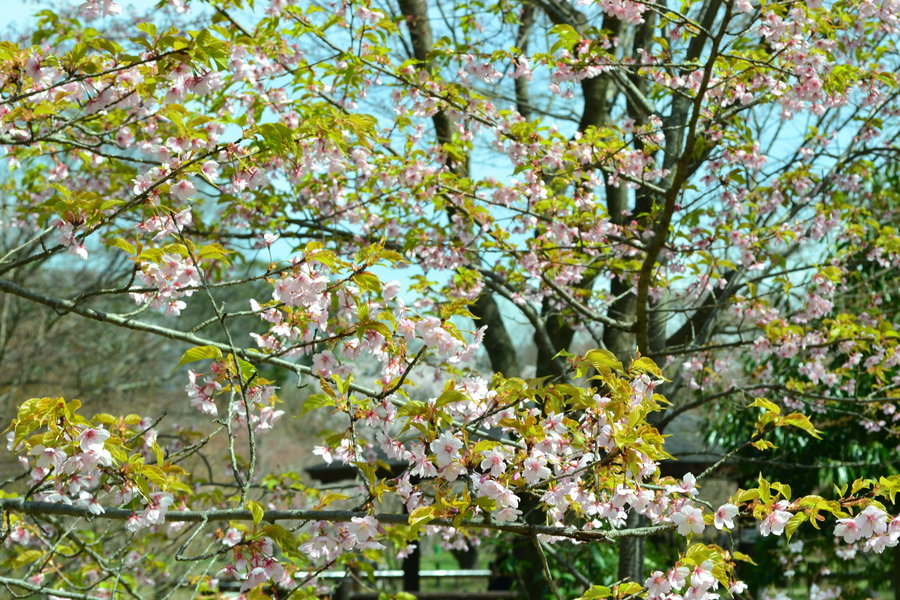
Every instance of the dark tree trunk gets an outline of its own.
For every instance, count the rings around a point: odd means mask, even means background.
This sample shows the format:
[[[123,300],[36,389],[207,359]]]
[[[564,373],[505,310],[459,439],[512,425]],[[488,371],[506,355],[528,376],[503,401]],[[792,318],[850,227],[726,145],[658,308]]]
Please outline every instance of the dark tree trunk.
[[[421,553],[418,541],[413,550],[403,561],[403,590],[407,592],[416,592],[420,590],[420,571]]]

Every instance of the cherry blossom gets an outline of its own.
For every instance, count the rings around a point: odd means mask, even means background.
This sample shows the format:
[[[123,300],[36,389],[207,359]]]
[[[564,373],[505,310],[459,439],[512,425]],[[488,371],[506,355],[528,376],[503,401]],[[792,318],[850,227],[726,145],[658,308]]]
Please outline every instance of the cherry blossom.
[[[793,515],[789,512],[782,510],[774,509],[760,522],[759,527],[760,536],[767,536],[771,534],[778,535],[782,534],[787,523]]]
[[[83,452],[99,452],[104,450],[104,445],[110,436],[109,432],[101,428],[96,429],[88,428],[81,433],[78,438],[79,446]]]
[[[442,468],[448,466],[452,462],[460,458],[460,450],[464,444],[450,432],[445,432],[430,444],[431,451],[435,453],[435,461],[438,468]]]
[[[672,584],[664,573],[660,571],[654,571],[644,583],[644,587],[647,588],[649,597],[654,598],[662,598],[672,590]]]
[[[680,510],[671,516],[671,521],[677,525],[678,533],[684,536],[692,534],[700,534],[704,531],[705,526],[701,509],[693,507],[689,504],[684,504]]]
[[[734,524],[733,519],[738,515],[739,511],[738,507],[732,504],[724,504],[718,508],[714,514],[714,524],[717,530],[725,528],[730,529],[734,529]]]

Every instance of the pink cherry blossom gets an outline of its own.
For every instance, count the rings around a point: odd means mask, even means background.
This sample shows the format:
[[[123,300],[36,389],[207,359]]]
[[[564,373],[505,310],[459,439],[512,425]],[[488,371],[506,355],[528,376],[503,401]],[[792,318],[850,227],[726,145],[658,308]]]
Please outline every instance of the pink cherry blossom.
[[[663,572],[659,571],[655,571],[644,581],[644,586],[647,590],[649,598],[662,598],[672,590],[672,584]]]
[[[724,504],[718,508],[714,514],[714,526],[720,530],[724,528],[733,529],[734,525],[733,519],[738,515],[739,511],[738,507],[732,504]]]
[[[671,516],[672,522],[677,525],[677,529],[679,534],[686,536],[693,534],[700,534],[704,531],[705,526],[701,509],[696,508],[689,504],[685,504],[680,510]]]
[[[181,179],[171,185],[170,190],[171,194],[180,200],[185,201],[193,195],[195,191],[194,185],[188,179]]]
[[[526,481],[529,485],[533,485],[550,476],[551,472],[547,466],[547,459],[543,452],[534,450],[528,458],[523,462],[524,476]]]
[[[430,446],[431,451],[435,453],[437,467],[441,468],[445,467],[460,457],[460,450],[464,444],[449,431],[444,433],[432,442]]]
[[[774,509],[760,522],[759,527],[760,535],[767,536],[771,534],[780,535],[783,533],[785,526],[792,516],[790,512]]]
[[[85,452],[97,451],[98,452],[103,451],[105,442],[110,436],[109,432],[101,428],[87,428],[79,435],[78,440],[80,448]]]
[[[121,7],[113,0],[87,0],[78,7],[78,12],[88,20],[92,20],[104,16],[121,14]]]

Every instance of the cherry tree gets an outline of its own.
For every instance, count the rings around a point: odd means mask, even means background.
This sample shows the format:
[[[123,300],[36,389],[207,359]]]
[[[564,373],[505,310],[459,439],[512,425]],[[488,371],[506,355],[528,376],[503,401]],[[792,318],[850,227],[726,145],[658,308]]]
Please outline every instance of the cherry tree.
[[[490,2],[268,2],[173,0],[146,16],[110,0],[88,0],[73,10],[43,11],[33,32],[0,44],[0,143],[4,150],[0,291],[18,301],[183,345],[184,400],[205,422],[203,431],[158,435],[169,423],[150,405],[120,416],[93,411],[91,397],[50,396],[22,401],[9,427],[7,449],[22,466],[2,490],[3,584],[11,594],[86,599],[206,592],[222,580],[237,580],[247,597],[327,595],[320,573],[333,568],[361,569],[385,555],[405,554],[423,535],[440,534],[458,548],[494,535],[514,538],[514,552],[538,579],[523,594],[564,596],[552,574],[555,545],[618,545],[619,573],[579,573],[582,598],[702,599],[745,594],[737,564],[754,560],[723,541],[735,527],[753,525],[761,536],[791,536],[801,528],[875,554],[899,545],[900,521],[894,501],[900,478],[888,469],[835,490],[792,492],[790,479],[761,475],[720,505],[710,505],[698,491],[715,470],[739,455],[778,456],[773,436],[828,437],[830,421],[819,416],[837,407],[894,435],[900,351],[891,294],[867,288],[869,275],[891,274],[900,262],[895,209],[869,181],[896,161],[899,2],[707,0],[678,6],[633,0]],[[287,416],[330,413],[335,428],[313,444],[316,455],[357,470],[360,486],[347,494],[314,489],[260,466],[259,445]],[[715,465],[677,480],[662,475],[668,425],[687,410],[753,414],[752,426]],[[642,540],[666,532],[677,539],[677,557],[663,570],[644,569]],[[224,492],[191,465],[208,446],[221,448],[215,471],[230,478]],[[94,273],[73,293],[54,285],[52,274],[76,268]],[[278,399],[288,375],[307,392],[302,405]],[[41,269],[47,278],[22,280],[22,269]],[[248,317],[256,324],[249,335],[234,324]],[[386,474],[384,458],[405,465]],[[198,304],[212,316],[191,319]]]

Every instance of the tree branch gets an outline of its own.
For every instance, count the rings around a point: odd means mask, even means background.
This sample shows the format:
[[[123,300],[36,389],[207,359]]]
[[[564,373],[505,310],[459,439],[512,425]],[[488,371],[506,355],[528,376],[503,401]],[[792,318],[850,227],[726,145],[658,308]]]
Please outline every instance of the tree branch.
[[[582,541],[609,542],[626,537],[647,537],[675,528],[673,524],[668,524],[628,529],[606,530],[586,530],[573,526],[564,527],[515,523],[501,523],[469,519],[459,520],[448,518],[437,518],[427,521],[429,525],[445,527],[493,530],[528,536],[539,534]],[[33,515],[60,515],[85,518],[123,521],[132,517],[134,510],[105,506],[103,514],[95,515],[86,507],[40,501],[27,501],[22,498],[0,498],[0,510],[11,511]],[[372,515],[368,512],[343,510],[319,511],[285,509],[264,511],[263,520],[272,523],[279,521],[315,521],[348,522],[355,518],[374,516],[380,523],[403,525],[409,525],[409,514],[384,513]],[[170,511],[165,514],[165,522],[252,521],[254,517],[251,511],[242,509],[212,509],[208,510],[180,510]]]
[[[108,323],[122,327],[192,344],[212,346],[226,352],[231,352],[232,348],[229,344],[221,343],[177,330],[164,327],[81,306],[72,301],[44,295],[18,285],[7,279],[0,278],[0,290],[49,307],[59,311],[77,314],[86,318]],[[238,349],[237,355],[251,363],[258,364],[264,363],[282,367],[298,374],[311,375],[313,371],[310,367],[254,352]],[[350,390],[372,397],[377,397],[379,392],[356,384],[350,384]]]
[[[0,584],[21,588],[31,592],[77,600],[104,600],[104,598],[87,594],[56,589],[33,584],[23,580],[2,576],[0,576]]]

